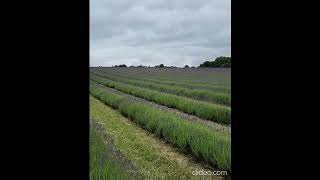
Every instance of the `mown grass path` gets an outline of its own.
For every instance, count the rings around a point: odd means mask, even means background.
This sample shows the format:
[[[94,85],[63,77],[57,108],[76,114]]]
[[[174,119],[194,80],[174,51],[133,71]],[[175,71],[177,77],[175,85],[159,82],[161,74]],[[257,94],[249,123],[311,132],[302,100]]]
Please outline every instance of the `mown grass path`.
[[[98,100],[91,96],[90,97],[90,115],[97,121],[103,125],[112,136],[114,136],[114,141],[115,147],[119,149],[138,169],[141,176],[146,179],[198,179],[202,178],[213,179],[221,179],[222,177],[210,176],[204,177],[194,176],[190,173],[196,169],[201,170],[199,169],[209,170],[209,167],[202,164],[196,163],[192,160],[192,158],[177,152],[176,149],[157,138],[152,134],[145,130],[121,115],[120,113],[105,105]]]

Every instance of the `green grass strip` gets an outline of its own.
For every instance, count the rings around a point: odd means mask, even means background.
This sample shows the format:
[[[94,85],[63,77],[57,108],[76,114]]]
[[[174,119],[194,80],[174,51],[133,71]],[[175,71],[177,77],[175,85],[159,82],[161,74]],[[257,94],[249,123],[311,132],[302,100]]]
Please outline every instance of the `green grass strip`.
[[[105,86],[116,89],[123,92],[139,97],[146,99],[171,108],[175,108],[188,114],[197,116],[198,117],[216,122],[218,123],[229,124],[231,123],[231,107],[223,106],[195,100],[175,95],[163,93],[153,90],[146,89],[138,87],[117,82],[111,80],[103,79],[93,75],[90,75],[90,79],[104,85]]]
[[[183,152],[189,152],[199,159],[200,159],[222,170],[226,170],[231,171],[231,145],[230,136],[213,131],[211,131],[207,128],[198,124],[183,120],[174,115],[169,113],[165,113],[162,111],[140,103],[135,103],[122,96],[106,92],[102,89],[94,87],[91,87],[90,91],[92,95],[108,105],[116,109],[119,109],[122,114],[159,137],[178,148]]]

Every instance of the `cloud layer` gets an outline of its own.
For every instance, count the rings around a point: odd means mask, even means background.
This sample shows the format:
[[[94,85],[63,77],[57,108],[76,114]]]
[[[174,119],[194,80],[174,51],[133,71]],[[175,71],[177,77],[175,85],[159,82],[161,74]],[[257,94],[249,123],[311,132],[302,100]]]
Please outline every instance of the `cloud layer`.
[[[186,64],[193,66],[197,66],[205,60],[212,59],[220,55],[231,56],[231,0],[124,0],[91,0],[90,5],[90,66],[109,66],[117,64],[138,65],[142,64],[154,66],[162,63],[168,66],[183,66]]]

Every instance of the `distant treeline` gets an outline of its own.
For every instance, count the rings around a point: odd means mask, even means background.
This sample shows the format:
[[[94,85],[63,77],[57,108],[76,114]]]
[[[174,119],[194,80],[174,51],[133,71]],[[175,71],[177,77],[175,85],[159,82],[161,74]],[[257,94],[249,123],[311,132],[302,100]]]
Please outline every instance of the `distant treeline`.
[[[231,57],[227,57],[222,56],[218,57],[213,61],[206,61],[199,66],[200,68],[205,67],[231,67]]]
[[[206,68],[208,67],[217,68],[221,67],[226,68],[231,68],[231,57],[219,56],[221,57],[217,57],[214,61],[206,61],[199,65],[198,68]],[[164,64],[160,64],[160,65],[153,66],[156,68],[178,68],[175,66],[165,66]],[[111,67],[127,67],[127,65],[125,64],[121,64],[119,65],[115,65]],[[150,66],[146,66],[140,65],[138,66],[129,66],[132,67],[141,67],[150,68]],[[190,68],[189,65],[185,65],[184,68]],[[195,68],[193,65],[191,68]],[[98,66],[101,67],[103,66]]]
[[[124,64],[120,64],[122,65],[116,65],[112,67],[128,67]]]

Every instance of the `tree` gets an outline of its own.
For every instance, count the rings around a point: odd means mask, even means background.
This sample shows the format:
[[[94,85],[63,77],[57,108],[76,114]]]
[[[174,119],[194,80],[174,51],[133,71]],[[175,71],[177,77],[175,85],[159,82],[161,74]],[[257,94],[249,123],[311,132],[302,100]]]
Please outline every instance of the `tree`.
[[[219,56],[221,57],[217,57],[214,62],[216,63],[216,67],[231,67],[231,57],[229,57]]]
[[[204,63],[200,64],[199,68],[200,67],[231,67],[231,57],[227,57],[221,56],[219,57],[218,57],[213,61],[205,61]]]
[[[112,67],[128,67],[124,64],[120,64],[122,65],[116,65]]]
[[[164,68],[165,67],[164,64],[159,64],[161,65],[157,65],[154,67],[159,68]]]
[[[185,65],[184,68],[189,68],[189,66],[187,65]]]

